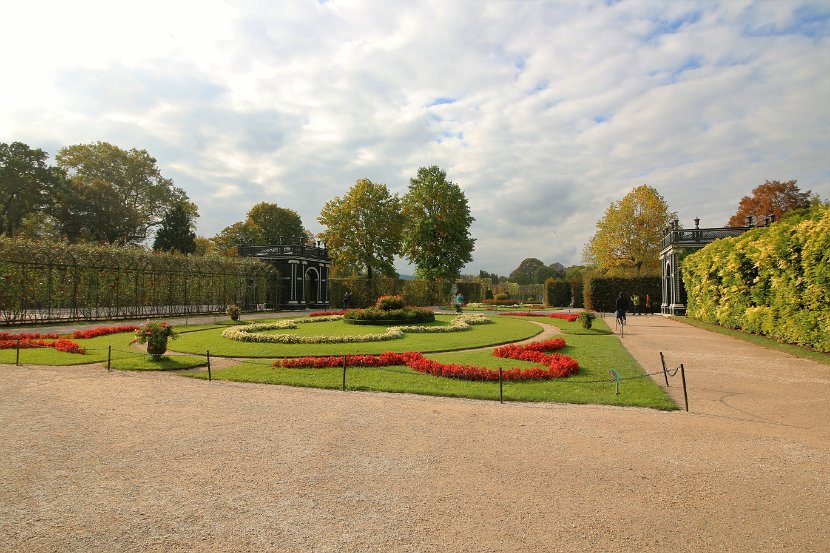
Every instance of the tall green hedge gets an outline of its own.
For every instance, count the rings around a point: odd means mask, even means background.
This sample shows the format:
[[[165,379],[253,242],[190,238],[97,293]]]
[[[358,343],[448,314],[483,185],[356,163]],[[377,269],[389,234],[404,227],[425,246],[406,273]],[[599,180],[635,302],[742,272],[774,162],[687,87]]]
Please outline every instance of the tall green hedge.
[[[561,280],[555,280],[549,277],[545,282],[545,305],[550,306],[562,307],[569,306],[571,302],[572,292],[572,287],[570,282]]]
[[[344,293],[348,290],[352,295],[351,307],[368,307],[374,304],[378,297],[385,295],[402,295],[407,305],[418,306],[442,305],[449,302],[450,282],[435,283],[419,280],[403,280],[384,277],[369,279],[357,277],[333,278],[329,280],[329,296],[331,305],[342,309]]]
[[[657,276],[632,277],[628,278],[622,277],[606,277],[590,275],[585,278],[584,289],[584,306],[588,309],[603,312],[614,312],[617,297],[621,291],[628,299],[635,294],[639,295],[644,307],[646,295],[650,295],[652,312],[659,311],[662,295],[662,286],[661,277]]]
[[[10,323],[112,318],[130,318],[223,311],[228,303],[236,303],[253,310],[258,304],[273,303],[278,286],[278,273],[259,260],[176,255],[154,252],[141,248],[89,244],[73,245],[61,242],[47,243],[0,237],[0,321]]]
[[[830,206],[817,206],[801,217],[790,217],[768,227],[754,229],[736,238],[718,240],[686,258],[682,266],[682,273],[688,296],[687,315],[703,321],[769,336],[784,342],[797,344],[823,352],[830,352]]]
[[[584,283],[582,279],[575,279],[570,281],[572,292],[572,299],[574,308],[580,308],[584,307]]]

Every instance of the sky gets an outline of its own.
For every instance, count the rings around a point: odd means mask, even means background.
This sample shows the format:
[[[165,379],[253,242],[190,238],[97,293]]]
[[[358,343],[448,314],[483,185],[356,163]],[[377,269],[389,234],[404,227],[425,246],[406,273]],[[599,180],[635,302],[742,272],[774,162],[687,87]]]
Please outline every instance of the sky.
[[[254,204],[265,201],[295,210],[312,233],[324,230],[316,220],[327,200],[345,195],[358,179],[368,178],[403,196],[419,167],[437,165],[464,191],[471,210],[476,248],[464,274],[482,271],[506,275],[528,257],[569,265],[581,263],[582,251],[608,206],[642,183],[655,187],[687,228],[699,216],[701,228],[723,226],[746,194],[767,180],[798,180],[798,186],[830,200],[830,2],[760,1],[692,2],[384,0],[178,1],[32,1],[4,3],[0,39],[4,83],[0,88],[0,142],[20,141],[55,155],[61,146],[106,141],[125,149],[144,149],[157,159],[159,168],[199,206],[197,233],[209,237],[241,219]],[[414,272],[400,260],[399,272]]]

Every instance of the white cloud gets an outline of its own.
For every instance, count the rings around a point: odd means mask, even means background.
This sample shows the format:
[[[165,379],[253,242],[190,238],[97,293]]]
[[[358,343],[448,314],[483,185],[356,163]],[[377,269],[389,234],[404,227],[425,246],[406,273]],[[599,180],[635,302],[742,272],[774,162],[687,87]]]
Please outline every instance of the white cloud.
[[[368,177],[402,194],[419,166],[438,164],[465,190],[472,209],[477,248],[468,270],[508,273],[527,257],[578,264],[581,250],[608,204],[644,182],[656,187],[686,222],[699,215],[710,226],[724,224],[742,196],[766,179],[799,179],[800,185],[830,197],[830,15],[826,4],[793,2],[590,2],[329,2],[154,2],[131,6],[109,2],[17,3],[7,10],[8,31],[0,36],[8,85],[0,89],[0,142],[20,141],[55,152],[59,146],[100,140],[147,149],[200,207],[199,233],[211,235],[241,218],[258,201],[274,201],[299,212],[308,228],[320,230],[315,218],[326,201],[345,192],[359,178]]]

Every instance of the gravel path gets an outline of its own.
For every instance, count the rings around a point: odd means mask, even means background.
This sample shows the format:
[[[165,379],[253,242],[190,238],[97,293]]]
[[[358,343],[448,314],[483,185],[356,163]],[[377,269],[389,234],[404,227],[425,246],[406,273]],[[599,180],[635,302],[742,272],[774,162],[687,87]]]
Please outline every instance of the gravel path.
[[[657,317],[630,317],[623,342],[650,372],[660,366],[657,351],[665,351],[672,366],[683,362],[687,371],[691,413],[550,404],[517,404],[393,394],[331,391],[179,378],[167,373],[104,371],[100,366],[58,367],[0,367],[0,551],[827,551],[830,530],[830,368]],[[682,404],[678,376],[669,390]]]

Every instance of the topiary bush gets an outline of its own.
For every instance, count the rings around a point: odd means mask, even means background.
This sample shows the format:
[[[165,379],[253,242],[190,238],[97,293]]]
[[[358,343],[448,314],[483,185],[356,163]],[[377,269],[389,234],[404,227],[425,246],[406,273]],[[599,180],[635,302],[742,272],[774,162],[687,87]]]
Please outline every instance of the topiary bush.
[[[509,295],[506,293],[499,293],[494,295],[493,299],[499,301],[504,301],[509,299]]]
[[[589,311],[584,311],[579,314],[577,319],[583,328],[587,329],[591,329],[593,321],[596,317],[596,315]]]
[[[388,311],[404,309],[405,305],[404,299],[400,296],[395,295],[393,296],[382,296],[378,298],[375,304],[375,307],[384,311]]]

